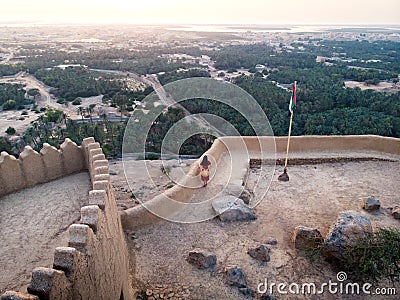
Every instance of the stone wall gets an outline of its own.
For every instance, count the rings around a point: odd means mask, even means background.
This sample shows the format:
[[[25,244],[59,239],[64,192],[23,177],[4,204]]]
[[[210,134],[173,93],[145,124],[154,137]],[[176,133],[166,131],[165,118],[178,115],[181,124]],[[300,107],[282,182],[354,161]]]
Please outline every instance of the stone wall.
[[[78,146],[69,139],[66,139],[59,150],[45,143],[40,153],[36,152],[29,146],[25,147],[24,151],[20,155],[19,160],[5,152],[2,152],[0,158],[0,197],[20,190],[34,186],[38,184],[47,182],[75,173],[85,170],[86,166],[84,160],[84,153],[81,146]]]
[[[388,154],[400,155],[400,139],[394,138],[370,135],[350,135],[346,136],[295,136],[291,138],[290,147],[290,153],[306,153],[313,156],[313,153],[332,153],[334,152],[343,153],[351,151],[356,152],[369,152],[373,151]],[[211,147],[205,154],[213,157],[217,162],[223,154],[228,151],[245,151],[249,153],[250,158],[260,158],[261,153],[268,159],[275,161],[283,161],[286,151],[287,137],[255,137],[247,136],[245,137],[235,136],[218,138]],[[145,203],[150,208],[152,212],[159,212],[159,215],[167,216],[170,212],[171,216],[179,208],[179,204],[174,205],[172,201],[166,201],[166,198],[172,199],[178,202],[189,202],[196,189],[180,187],[179,184]],[[128,231],[133,230],[160,220],[161,219],[142,206],[137,206],[122,212],[121,218],[124,229]],[[195,161],[188,172],[189,180],[197,180],[194,178],[199,172],[198,165],[200,161]]]
[[[44,176],[37,179],[48,180],[50,172],[48,166],[61,166],[66,175],[84,169],[89,171],[93,187],[88,196],[88,205],[81,208],[81,218],[79,224],[74,224],[69,227],[69,244],[55,249],[53,268],[38,267],[33,270],[31,282],[28,287],[28,294],[9,291],[2,295],[1,300],[44,299],[64,299],[68,300],[83,299],[132,299],[132,289],[129,280],[129,264],[128,251],[116,205],[110,179],[108,162],[103,154],[99,144],[95,142],[93,138],[87,138],[83,142],[81,147],[77,147],[67,141],[59,152],[46,146],[49,151],[45,153],[33,153],[29,148],[24,156],[29,158],[29,166],[42,167]],[[20,174],[26,174],[27,167],[23,165],[25,158],[21,158],[22,163],[5,155],[14,165],[20,167]],[[52,169],[52,176],[63,176],[62,172]],[[51,159],[45,159],[39,155],[48,154]],[[5,165],[10,169],[10,163]],[[28,184],[33,184],[33,180]]]

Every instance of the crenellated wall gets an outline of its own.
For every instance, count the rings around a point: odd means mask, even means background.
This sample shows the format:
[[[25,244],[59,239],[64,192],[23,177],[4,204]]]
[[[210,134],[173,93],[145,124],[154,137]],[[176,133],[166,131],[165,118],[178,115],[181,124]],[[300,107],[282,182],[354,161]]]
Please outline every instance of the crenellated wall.
[[[26,186],[41,182],[50,178],[57,178],[86,168],[90,174],[93,188],[89,193],[88,205],[81,208],[81,218],[79,224],[74,224],[69,227],[69,243],[55,249],[53,268],[38,267],[33,270],[31,282],[28,287],[28,294],[9,291],[2,295],[1,300],[54,299],[74,300],[79,299],[132,299],[133,295],[131,285],[129,281],[129,263],[128,252],[110,180],[108,163],[98,143],[92,138],[87,138],[83,142],[81,147],[77,147],[67,140],[60,151],[48,146],[39,154],[30,149],[26,150],[20,161],[7,155],[3,156],[9,161],[2,166],[1,172],[15,166],[25,177],[24,182]],[[26,179],[27,171],[38,168],[43,176],[36,176],[36,181]],[[21,183],[13,187],[15,190],[23,188]],[[5,176],[0,177],[3,181]]]
[[[69,243],[55,249],[53,267],[49,268],[39,267],[33,270],[32,277],[28,290],[29,294],[9,291],[2,295],[1,300],[64,299],[68,300],[83,299],[132,299],[133,295],[129,279],[129,257],[121,223],[121,218],[125,230],[131,230],[152,223],[160,219],[141,206],[124,211],[119,217],[110,180],[109,165],[98,143],[92,138],[86,138],[80,147],[69,140],[65,141],[59,150],[47,145],[38,153],[27,147],[18,159],[3,152],[0,158],[0,196],[77,172],[88,169],[93,187],[88,196],[88,205],[81,208],[81,218],[79,224],[74,224],[69,227]],[[375,136],[303,136],[292,138],[290,148],[292,153],[305,153],[309,155],[313,153],[330,152],[345,153],[351,151],[367,152],[374,151],[386,154],[400,155],[400,139]],[[252,158],[262,151],[278,157],[284,157],[287,137],[224,137],[216,140],[211,148],[206,153],[218,162],[224,154],[230,151],[247,151]],[[152,199],[146,204],[163,211],[163,213],[175,213],[175,207],[164,204],[165,196],[182,203],[189,201],[196,189],[182,187],[178,185]],[[198,162],[194,162],[184,180],[184,186],[196,186],[190,182],[198,179]]]
[[[290,145],[290,155],[295,155],[301,157],[306,154],[311,157],[327,153],[328,157],[334,153],[345,155],[350,152],[368,153],[372,151],[387,154],[400,155],[400,139],[394,138],[371,135],[349,135],[347,136],[295,136],[291,138]],[[282,160],[285,156],[287,143],[287,137],[284,137],[229,136],[216,139],[209,151],[204,154],[214,157],[217,162],[222,155],[228,151],[232,153],[240,151],[248,153],[249,163],[251,158],[259,158],[261,151],[264,156],[274,161],[278,159]],[[160,212],[159,215],[167,216],[173,214],[180,208],[179,203],[174,205],[174,201],[167,201],[166,198],[174,200],[178,202],[189,202],[196,190],[193,188],[181,187],[179,184],[161,194],[146,202],[146,206],[153,212]],[[137,206],[121,212],[121,218],[124,229],[128,231],[133,230],[160,220],[161,219],[142,206]],[[199,174],[198,160],[191,167],[188,173],[188,180],[198,180],[195,176]],[[190,183],[183,186],[193,186]]]
[[[0,197],[20,190],[34,186],[41,183],[49,182],[62,177],[85,170],[86,166],[84,160],[84,153],[81,146],[77,146],[74,142],[67,138],[61,146],[59,150],[45,143],[40,153],[36,152],[29,146],[26,147],[18,159],[3,151],[0,156]]]

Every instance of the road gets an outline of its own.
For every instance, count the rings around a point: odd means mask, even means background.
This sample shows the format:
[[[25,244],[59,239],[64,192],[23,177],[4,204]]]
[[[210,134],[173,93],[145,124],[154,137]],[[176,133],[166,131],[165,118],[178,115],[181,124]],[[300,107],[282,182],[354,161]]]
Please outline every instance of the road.
[[[144,76],[136,73],[123,71],[112,70],[96,69],[91,69],[89,70],[111,74],[119,75],[128,76],[143,83],[152,87],[158,96],[163,105],[167,107],[172,106],[181,108],[184,112],[186,116],[191,116],[191,118],[187,118],[187,122],[189,123],[193,121],[200,127],[208,130],[212,129],[222,135],[223,135],[218,129],[213,126],[203,118],[197,115],[192,115],[187,109],[177,102],[170,96],[166,92],[163,86],[159,81],[156,74]]]
[[[13,84],[17,83],[26,85],[26,89],[38,89],[40,94],[40,98],[37,102],[38,106],[50,107],[62,110],[70,117],[76,115],[77,111],[75,107],[71,107],[63,105],[57,103],[57,99],[50,94],[51,87],[49,87],[32,75],[28,74],[24,72],[20,72],[15,75],[7,77],[0,78],[0,83],[9,83]]]
[[[20,72],[15,75],[0,78],[0,83],[19,84],[24,84],[27,89],[38,89],[40,94],[40,99],[37,100],[38,106],[46,107],[50,107],[62,110],[68,115],[66,116],[77,118],[77,112],[75,107],[68,107],[57,103],[55,98],[50,95],[50,88],[33,76],[24,72]],[[28,115],[22,116],[21,111],[15,110],[11,110],[9,111],[0,111],[0,136],[6,136],[5,130],[9,127],[13,127],[18,134],[23,134],[27,130],[31,123],[44,113],[38,114],[32,111],[27,110]]]
[[[10,51],[9,55],[4,59],[5,60],[0,61],[0,64],[7,64],[14,56],[14,52],[9,50],[10,49],[0,49],[5,52],[8,51]]]

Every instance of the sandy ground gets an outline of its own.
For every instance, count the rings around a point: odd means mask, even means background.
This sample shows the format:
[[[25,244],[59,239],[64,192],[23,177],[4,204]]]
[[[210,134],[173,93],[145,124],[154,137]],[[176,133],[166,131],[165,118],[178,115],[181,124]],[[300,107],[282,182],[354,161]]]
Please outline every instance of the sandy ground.
[[[68,245],[68,226],[80,219],[80,207],[85,204],[90,186],[90,180],[87,173],[79,173],[12,194],[0,198],[0,294],[7,290],[25,291],[30,281],[31,273],[34,268],[39,266],[52,267],[54,255],[54,248]]]
[[[12,127],[16,130],[16,134],[23,134],[30,126],[31,122],[35,121],[42,114],[37,114],[34,112],[27,109],[28,115],[21,115],[22,111],[12,110],[14,111],[0,111],[0,136],[7,136],[6,131],[8,127]],[[23,116],[24,120],[18,120]]]
[[[185,161],[172,160],[164,161],[166,167],[170,167],[171,173],[168,175],[162,172],[163,163],[161,160],[147,161],[140,161],[132,160],[125,163],[125,167],[129,168],[128,173],[133,172],[130,170],[134,169],[136,174],[133,180],[129,180],[130,186],[128,184],[125,175],[123,160],[112,160],[110,163],[110,171],[117,205],[120,210],[127,209],[139,205],[140,201],[144,202],[155,197],[156,196],[174,185],[173,178],[180,178],[181,173],[177,171],[187,172],[194,160],[183,160]]]
[[[394,162],[382,161],[371,161],[289,166],[290,182],[278,182],[277,177],[283,170],[278,166],[267,194],[255,209],[258,219],[252,222],[232,223],[223,223],[216,219],[194,224],[179,224],[164,221],[147,227],[127,235],[133,271],[134,285],[137,290],[164,296],[171,295],[184,299],[246,299],[236,288],[228,286],[222,281],[221,272],[226,265],[238,265],[246,272],[248,285],[255,290],[258,284],[268,278],[268,282],[281,283],[294,283],[314,282],[318,284],[330,281],[336,281],[337,270],[323,260],[317,259],[313,262],[305,254],[295,250],[290,240],[294,228],[299,225],[318,228],[324,236],[340,212],[346,210],[356,210],[368,216],[375,227],[400,227],[400,222],[391,217],[390,208],[400,204],[398,183],[400,179],[400,160]],[[213,270],[198,270],[185,261],[186,253],[195,248],[199,248],[216,253],[219,266]],[[247,254],[247,250],[266,242],[269,237],[277,238],[277,246],[271,246],[271,262],[261,263],[253,259]],[[382,207],[378,212],[370,213],[364,212],[360,207],[360,199],[373,195],[381,201]],[[326,293],[322,295],[311,296],[306,299],[365,299],[365,296],[333,295]],[[260,175],[260,169],[252,169],[249,179],[249,186]],[[113,182],[118,178],[119,185],[123,185],[123,172],[113,176]],[[277,299],[302,299],[299,295],[285,296],[279,295]],[[212,194],[218,184],[209,183],[206,193]],[[392,299],[388,296],[380,298],[376,296],[369,299]],[[128,192],[116,191],[118,197]],[[160,171],[159,183],[161,186],[163,177]],[[373,287],[388,287],[382,283]],[[268,186],[270,181],[266,180],[264,184]],[[400,285],[396,291],[400,293]],[[157,167],[152,170],[157,173]]]
[[[395,93],[399,91],[400,89],[400,85],[398,84],[393,83],[389,82],[381,82],[377,85],[367,85],[363,82],[351,81],[345,81],[345,86],[348,87],[353,88],[358,87],[362,90],[372,89],[373,90],[380,92],[391,92]]]

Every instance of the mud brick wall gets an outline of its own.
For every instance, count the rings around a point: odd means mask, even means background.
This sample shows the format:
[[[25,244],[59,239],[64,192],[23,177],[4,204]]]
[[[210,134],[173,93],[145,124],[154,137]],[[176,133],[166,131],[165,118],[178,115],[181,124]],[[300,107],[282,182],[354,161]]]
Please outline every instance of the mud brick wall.
[[[41,183],[49,182],[62,177],[85,170],[86,168],[83,149],[69,139],[66,139],[59,150],[45,143],[39,154],[29,146],[26,147],[18,159],[3,151],[0,156],[0,197],[24,189],[34,186]]]
[[[33,270],[31,282],[28,287],[28,294],[11,291],[4,293],[1,298],[2,300],[63,299],[68,300],[83,299],[118,299],[132,299],[133,295],[129,277],[129,262],[128,251],[110,180],[108,163],[98,143],[92,138],[87,138],[83,142],[81,147],[76,147],[69,141],[63,144],[61,151],[45,146],[47,152],[39,154],[28,148],[19,161],[4,155],[9,162],[3,166],[9,167],[20,166],[20,174],[26,174],[27,166],[22,164],[29,161],[29,166],[40,167],[45,177],[36,176],[36,183],[54,177],[64,176],[70,173],[86,169],[90,173],[93,189],[88,193],[89,205],[81,207],[81,218],[79,224],[74,224],[69,227],[69,244],[56,248],[54,252],[54,262],[52,268],[38,267]],[[25,186],[35,183],[26,181]],[[23,185],[19,185],[13,188],[21,189]],[[61,167],[63,173],[56,166]],[[46,155],[46,159],[42,155]]]

